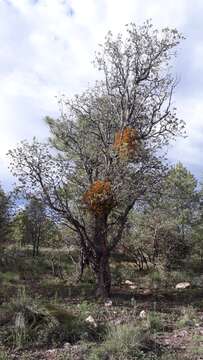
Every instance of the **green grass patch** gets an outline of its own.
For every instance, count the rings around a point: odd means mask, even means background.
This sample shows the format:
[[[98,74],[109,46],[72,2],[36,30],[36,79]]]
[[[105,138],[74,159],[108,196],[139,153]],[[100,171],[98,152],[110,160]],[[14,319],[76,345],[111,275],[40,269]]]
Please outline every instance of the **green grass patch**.
[[[6,271],[8,272],[1,272],[0,275],[0,280],[2,283],[3,284],[11,283],[15,283],[19,281],[19,277],[20,278],[18,273],[10,271]]]

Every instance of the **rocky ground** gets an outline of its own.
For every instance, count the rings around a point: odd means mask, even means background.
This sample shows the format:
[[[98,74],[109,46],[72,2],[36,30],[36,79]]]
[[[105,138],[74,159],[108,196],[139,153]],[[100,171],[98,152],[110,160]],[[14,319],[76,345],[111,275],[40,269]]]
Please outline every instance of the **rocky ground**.
[[[47,255],[34,260],[25,253],[12,262],[12,268],[9,263],[2,268],[0,293],[0,360],[87,360],[91,359],[120,360],[128,359],[117,357],[108,357],[109,351],[105,350],[106,357],[91,357],[92,351],[97,348],[111,349],[121,345],[123,331],[129,328],[135,328],[135,336],[139,336],[139,331],[144,331],[149,335],[146,356],[139,359],[148,360],[203,360],[203,275],[199,273],[176,272],[166,274],[160,271],[139,273],[133,270],[129,264],[117,272],[116,266],[113,266],[113,286],[111,299],[105,302],[94,300],[94,284],[87,273],[83,281],[77,285],[71,277],[74,273],[73,264],[68,263],[66,255],[59,260],[64,262],[64,277],[61,279],[53,275],[51,269]],[[20,330],[16,331],[16,320],[20,313],[24,317],[26,336]],[[115,329],[119,329],[121,338],[111,344],[108,333],[109,329],[115,334]],[[149,351],[160,354],[152,358],[147,355]],[[137,357],[129,357],[129,359],[138,359]]]

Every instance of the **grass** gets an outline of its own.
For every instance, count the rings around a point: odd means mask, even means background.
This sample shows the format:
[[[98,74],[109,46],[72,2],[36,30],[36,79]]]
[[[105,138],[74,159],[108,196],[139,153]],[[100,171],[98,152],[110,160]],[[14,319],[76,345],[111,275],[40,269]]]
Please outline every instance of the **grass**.
[[[177,326],[177,328],[183,328],[188,326],[190,327],[194,327],[197,322],[198,324],[197,314],[195,310],[192,306],[187,306],[182,309],[180,318],[178,319],[176,324]]]
[[[105,341],[101,345],[100,347],[97,347],[91,351],[90,360],[101,360],[105,358],[108,359],[128,360],[135,359],[142,356],[143,353],[141,348],[147,341],[148,335],[146,331],[147,330],[143,331],[137,327],[133,324],[129,325],[123,325],[115,327],[110,328],[107,336]]]
[[[9,356],[7,352],[2,350],[0,350],[0,360],[9,360]]]
[[[1,304],[0,313],[0,345],[4,347],[0,354],[0,360],[9,360],[9,351],[17,348],[20,354],[19,359],[33,359],[32,354],[33,349],[39,348],[44,350],[54,347],[62,348],[64,343],[70,342],[73,350],[73,356],[66,351],[61,351],[57,359],[80,359],[74,353],[87,346],[90,355],[84,355],[85,359],[95,360],[104,359],[104,354],[108,360],[129,360],[133,359],[152,360],[189,360],[201,353],[202,339],[196,328],[196,323],[203,327],[199,314],[203,304],[203,289],[195,284],[199,274],[187,269],[182,271],[176,269],[167,273],[160,264],[152,272],[146,271],[138,272],[131,263],[123,262],[119,265],[116,261],[111,264],[113,283],[113,291],[112,296],[113,306],[106,308],[103,303],[94,300],[94,282],[89,270],[85,272],[83,280],[79,283],[75,282],[75,268],[66,251],[54,251],[55,261],[59,261],[63,269],[63,279],[53,274],[50,259],[52,255],[50,249],[42,250],[38,259],[33,259],[29,250],[22,250],[20,255],[12,249],[8,251],[8,261],[5,262],[0,275],[0,300]],[[181,331],[186,328],[192,340],[187,344],[187,349],[180,359],[180,354],[171,347],[170,348],[160,345],[164,336],[172,336],[173,331]],[[191,282],[192,287],[184,290],[175,290],[175,284],[184,281]],[[97,328],[89,325],[85,320],[89,315],[93,316],[97,324]],[[124,281],[129,279],[137,286],[132,290]],[[146,310],[146,319],[141,320],[138,315],[142,309]]]
[[[163,315],[154,311],[150,312],[149,311],[148,318],[149,326],[151,331],[154,332],[159,332],[164,331],[164,329],[166,326],[166,324],[163,318]]]
[[[5,272],[1,272],[0,275],[0,282],[2,282],[2,284],[13,283],[17,283],[19,280],[19,274],[18,274],[14,272],[9,271]]]
[[[75,305],[71,306],[66,306],[57,303],[57,299],[53,302],[47,302],[47,299],[31,298],[26,292],[25,287],[19,288],[19,289],[16,297],[11,299],[9,303],[3,304],[1,308],[0,325],[5,325],[0,331],[1,345],[19,349],[36,346],[58,346],[66,342],[73,344],[80,340],[93,341],[98,341],[103,337],[105,330],[105,326],[98,326],[96,330],[93,325],[85,322],[85,318],[90,309],[85,301],[81,307]]]
[[[161,347],[159,343],[156,342],[156,338],[153,336],[152,329],[152,324],[142,322],[138,323],[133,323],[121,325],[116,327],[110,327],[105,340],[101,345],[93,348],[89,356],[88,360],[102,360],[106,359],[113,360],[159,360],[157,359],[167,360],[178,359],[177,354],[165,348]]]
[[[190,346],[190,351],[193,355],[193,356],[197,355],[199,356],[203,356],[203,335],[193,335],[192,340]]]

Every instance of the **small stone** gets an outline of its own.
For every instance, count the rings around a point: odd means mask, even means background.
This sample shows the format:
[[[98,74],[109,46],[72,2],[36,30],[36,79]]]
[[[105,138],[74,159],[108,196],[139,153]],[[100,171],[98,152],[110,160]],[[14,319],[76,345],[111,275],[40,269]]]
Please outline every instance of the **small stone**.
[[[142,293],[144,294],[142,295],[151,295],[152,293],[153,292],[149,289],[144,289]]]
[[[142,310],[139,315],[139,318],[142,319],[146,319],[147,315],[145,310]]]
[[[91,316],[88,316],[85,320],[86,322],[92,325],[96,328],[97,328],[97,324],[94,318],[90,315]]]
[[[48,360],[54,360],[55,359],[57,354],[57,350],[55,349],[50,349],[49,351],[48,349],[45,353],[45,359]]]
[[[192,285],[188,282],[180,282],[182,283],[178,283],[175,287],[177,289],[185,289],[190,287]]]
[[[136,300],[133,296],[131,299],[131,304],[132,306],[136,306]]]
[[[186,323],[187,326],[192,327],[195,325],[193,320],[187,320]]]
[[[104,305],[106,306],[104,307],[111,307],[112,306],[112,302],[109,298],[108,300],[106,300]]]
[[[129,288],[133,290],[137,288],[136,285],[130,285]]]
[[[187,330],[183,330],[181,331],[176,335],[179,337],[186,337],[188,335],[188,331]]]
[[[126,280],[125,283],[127,285],[134,285],[134,283],[132,281],[128,280]]]

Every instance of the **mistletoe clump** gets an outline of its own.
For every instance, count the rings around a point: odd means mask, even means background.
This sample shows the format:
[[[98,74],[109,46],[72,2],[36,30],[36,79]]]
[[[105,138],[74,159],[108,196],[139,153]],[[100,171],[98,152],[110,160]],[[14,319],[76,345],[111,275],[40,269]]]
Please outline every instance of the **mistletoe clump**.
[[[110,181],[106,180],[96,180],[96,181],[92,183],[88,190],[84,193],[83,200],[87,206],[89,210],[93,212],[95,215],[108,214],[112,208],[113,206],[113,197],[112,192],[111,185]]]
[[[114,148],[118,154],[121,159],[132,159],[134,156],[138,151],[139,142],[138,139],[138,134],[136,130],[133,128],[127,127],[121,131],[116,132],[115,136],[114,147]]]

